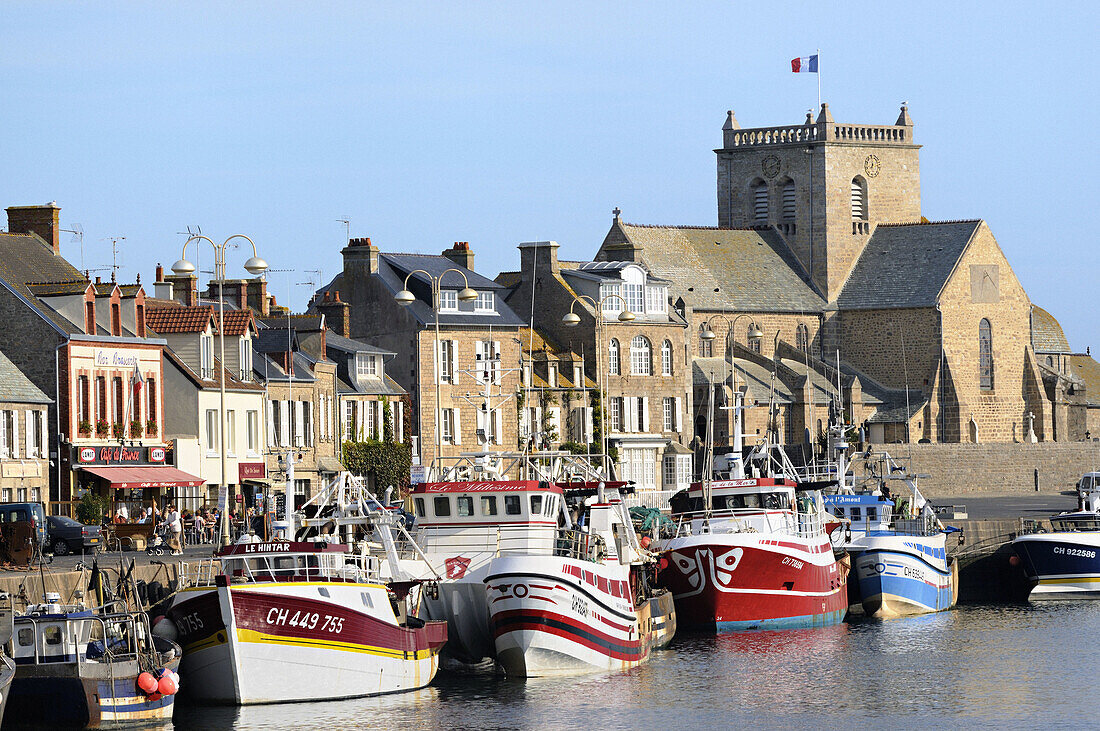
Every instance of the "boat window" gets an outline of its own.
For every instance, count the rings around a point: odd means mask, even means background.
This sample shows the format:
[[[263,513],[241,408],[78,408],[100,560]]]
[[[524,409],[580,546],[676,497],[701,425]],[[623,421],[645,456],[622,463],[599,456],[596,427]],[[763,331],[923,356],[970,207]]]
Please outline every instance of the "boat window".
[[[367,592],[362,592],[361,595],[363,605],[373,609],[373,602],[371,597]]]
[[[745,502],[745,506],[751,508],[756,508],[761,507],[761,496],[758,494],[747,494],[744,496]]]
[[[468,517],[473,515],[473,498],[470,496],[459,496],[457,499],[457,515],[460,517]]]
[[[521,505],[519,496],[513,495],[508,495],[504,497],[505,511],[506,515],[521,515]]]
[[[530,507],[532,516],[538,515],[542,513],[543,495],[530,495]]]
[[[450,502],[448,497],[442,496],[434,497],[434,506],[435,516],[442,517],[450,516]]]
[[[782,494],[778,493],[770,493],[764,496],[764,506],[768,509],[775,510],[782,509],[783,505]]]
[[[553,513],[555,505],[555,500],[553,496],[546,496],[546,503],[544,513],[545,516],[551,516]]]
[[[862,521],[862,515],[861,508],[857,507],[851,507],[851,521]]]
[[[729,509],[744,508],[744,501],[743,496],[728,496],[724,498],[724,506],[720,502],[721,498],[715,499],[715,508],[718,509],[724,508]]]
[[[274,558],[273,565],[276,570],[287,571],[294,571],[297,567],[297,561],[296,557],[288,556],[280,556]]]
[[[418,498],[414,499],[415,511],[418,517],[425,517],[425,507],[423,498]]]
[[[489,516],[493,516],[497,515],[497,501],[496,496],[481,496],[481,511],[483,515]]]
[[[62,633],[60,627],[56,625],[49,625],[44,628],[44,637],[47,645],[57,645],[61,644]]]
[[[20,628],[18,635],[18,641],[20,646],[27,647],[33,645],[34,636],[33,629],[28,627]]]
[[[866,513],[868,522],[874,522],[878,520],[877,513],[877,509],[874,507],[867,507]]]

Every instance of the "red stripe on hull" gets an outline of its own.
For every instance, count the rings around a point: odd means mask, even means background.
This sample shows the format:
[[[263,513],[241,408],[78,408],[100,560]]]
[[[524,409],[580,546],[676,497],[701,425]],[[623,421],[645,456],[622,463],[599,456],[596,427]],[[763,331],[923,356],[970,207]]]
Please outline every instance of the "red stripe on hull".
[[[710,628],[722,623],[743,623],[812,616],[845,611],[848,605],[846,584],[849,567],[846,562],[831,561],[822,566],[781,552],[753,547],[714,543],[698,543],[671,549],[664,554],[669,560],[668,566],[658,574],[658,582],[674,593],[678,623],[682,626]]]
[[[512,631],[524,630],[542,632],[565,638],[616,660],[634,662],[641,660],[648,654],[649,647],[643,647],[641,640],[636,638],[632,640],[615,638],[599,631],[591,625],[579,622],[569,617],[553,612],[526,609],[508,611],[492,615],[494,638]]]

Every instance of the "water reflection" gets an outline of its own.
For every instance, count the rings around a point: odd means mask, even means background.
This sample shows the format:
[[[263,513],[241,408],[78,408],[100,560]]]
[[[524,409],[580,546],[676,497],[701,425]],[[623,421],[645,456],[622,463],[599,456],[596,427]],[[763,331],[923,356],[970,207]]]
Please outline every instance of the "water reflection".
[[[862,619],[844,625],[814,630],[679,636],[670,649],[656,653],[650,663],[623,673],[516,681],[490,675],[470,676],[442,673],[431,687],[410,693],[336,702],[252,707],[241,709],[178,706],[175,728],[283,729],[294,726],[332,730],[356,728],[499,728],[538,729],[568,727],[726,727],[736,725],[849,727],[860,724],[920,727],[951,725],[1064,724],[1078,710],[1093,710],[1092,663],[1086,649],[1100,642],[1100,603],[1081,602],[1009,607],[964,607],[952,612],[887,621]]]

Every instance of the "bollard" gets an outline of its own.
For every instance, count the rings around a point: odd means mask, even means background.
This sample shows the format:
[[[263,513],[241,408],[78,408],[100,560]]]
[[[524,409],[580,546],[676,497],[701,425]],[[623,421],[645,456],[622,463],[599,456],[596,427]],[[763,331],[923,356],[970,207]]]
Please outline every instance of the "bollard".
[[[1034,488],[1035,492],[1040,492],[1039,476],[1039,472],[1036,467],[1034,470]]]

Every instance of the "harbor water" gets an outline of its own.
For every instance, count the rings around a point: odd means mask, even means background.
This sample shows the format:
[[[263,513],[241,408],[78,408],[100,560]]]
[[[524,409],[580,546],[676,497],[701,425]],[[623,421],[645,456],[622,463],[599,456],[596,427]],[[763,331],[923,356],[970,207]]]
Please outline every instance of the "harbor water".
[[[735,633],[717,636],[680,634],[669,649],[657,652],[650,662],[626,672],[563,678],[511,680],[491,675],[472,676],[441,672],[431,687],[405,694],[341,701],[232,708],[196,706],[181,700],[175,711],[175,729],[337,729],[612,728],[680,729],[749,726],[819,728],[895,727],[912,728],[1036,726],[1077,727],[1094,723],[1100,703],[1095,694],[1096,647],[1100,646],[1100,601],[1007,606],[966,606],[938,614],[884,621],[860,619],[834,627],[813,630]]]

